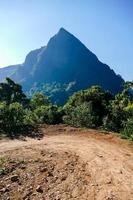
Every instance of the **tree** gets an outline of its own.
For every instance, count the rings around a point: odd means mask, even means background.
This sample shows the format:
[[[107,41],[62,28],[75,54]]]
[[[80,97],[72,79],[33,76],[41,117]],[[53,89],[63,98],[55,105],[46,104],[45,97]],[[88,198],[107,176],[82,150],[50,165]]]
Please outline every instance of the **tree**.
[[[7,117],[9,122],[7,126],[8,128],[9,126],[9,129],[14,131],[16,128],[16,127],[20,128],[19,127],[23,126],[23,124],[24,116],[25,112],[22,105],[20,103],[16,102],[9,105],[9,115]]]
[[[28,103],[28,100],[25,94],[23,93],[21,85],[17,84],[12,80],[10,78],[6,78],[6,82],[2,83],[0,83],[0,101],[4,101],[9,105],[11,103],[17,102],[23,104],[25,107]]]
[[[124,124],[127,120],[129,116],[128,117],[129,113],[126,111],[126,107],[128,110],[128,105],[131,104],[132,100],[132,99],[126,90],[125,89],[120,93],[116,94],[114,99],[110,101],[110,104],[107,116],[103,119],[103,124],[104,128],[105,128],[112,131],[120,132],[123,128]]]
[[[131,100],[129,101],[133,103],[133,81],[128,81],[124,83],[123,90],[122,92],[123,96],[128,97],[129,100]]]
[[[39,92],[37,93],[35,93],[32,97],[30,103],[32,109],[36,109],[37,107],[42,106],[49,105],[50,103],[49,99],[47,98],[49,97],[47,97],[43,94]]]
[[[4,102],[0,103],[0,124],[1,130],[2,130],[7,133],[7,134],[11,136],[15,133],[17,132],[21,132],[21,129],[24,125],[24,118],[25,112],[22,105],[20,103],[16,102],[8,105]]]
[[[68,124],[78,127],[85,127],[92,128],[97,127],[97,126],[99,119],[97,115],[96,115],[92,109],[92,104],[91,102],[87,103],[89,102],[85,102],[81,104],[76,107],[71,107],[68,113],[68,115],[64,116],[63,119],[66,124]]]
[[[53,105],[43,106],[45,105],[41,106],[38,106],[33,112],[36,117],[37,121],[37,123],[42,124],[42,123],[51,124],[57,124],[62,122],[62,117],[63,113],[61,108],[60,110],[57,106]]]
[[[101,87],[97,86],[92,86],[92,87],[86,90],[82,90],[82,91],[76,93],[70,97],[68,101],[64,107],[64,110],[67,116],[71,115],[71,110],[74,108],[80,108],[81,105],[85,103],[89,103],[85,105],[87,109],[87,105],[91,105],[91,109],[92,115],[96,115],[99,120],[97,120],[97,126],[98,126],[102,125],[102,121],[103,117],[107,115],[108,111],[109,102],[113,99],[113,95],[111,95],[111,93],[107,91],[104,91]],[[83,108],[85,106],[84,104]]]
[[[124,109],[125,113],[126,111],[127,117],[128,118],[133,118],[133,103],[129,103]]]
[[[121,130],[122,137],[127,138],[128,140],[128,138],[132,140],[133,140],[133,118],[128,119],[124,124],[124,127],[122,131]]]
[[[1,131],[5,130],[8,122],[7,117],[9,113],[8,111],[8,107],[6,103],[7,102],[0,102],[0,131]]]
[[[133,89],[133,81],[129,81],[125,82],[123,86],[125,91],[126,89],[128,92],[129,89]]]

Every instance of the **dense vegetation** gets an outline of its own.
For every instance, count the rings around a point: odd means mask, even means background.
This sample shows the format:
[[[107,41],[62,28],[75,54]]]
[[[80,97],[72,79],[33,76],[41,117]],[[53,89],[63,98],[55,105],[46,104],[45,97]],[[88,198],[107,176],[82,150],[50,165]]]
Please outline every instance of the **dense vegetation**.
[[[48,97],[39,92],[34,94],[29,100],[22,91],[22,87],[11,80],[12,79],[7,78],[5,83],[0,83],[0,134],[6,133],[9,136],[14,136],[30,129],[37,127],[37,125],[45,123],[48,124],[55,124],[64,123],[72,125],[78,127],[97,128],[101,128],[107,130],[117,132],[121,134],[123,138],[129,138],[133,140],[133,97],[130,93],[133,87],[133,82],[127,82],[124,86],[124,88],[122,92],[114,96],[109,91],[104,91],[101,87],[97,86],[93,86],[85,90],[80,91],[72,95],[64,106],[60,107],[51,103]]]

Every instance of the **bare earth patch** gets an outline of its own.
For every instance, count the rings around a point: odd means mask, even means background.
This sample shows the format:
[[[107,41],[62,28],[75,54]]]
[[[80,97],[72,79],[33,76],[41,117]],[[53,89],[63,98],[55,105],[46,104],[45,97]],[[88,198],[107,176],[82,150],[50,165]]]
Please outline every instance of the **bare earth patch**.
[[[43,140],[38,140],[26,138],[26,141],[18,140],[0,141],[0,199],[3,200],[46,200],[75,200],[73,199],[82,200],[133,200],[133,146],[128,142],[110,134],[106,135],[97,131],[91,130],[78,129],[63,125],[47,126],[41,130],[44,135]]]

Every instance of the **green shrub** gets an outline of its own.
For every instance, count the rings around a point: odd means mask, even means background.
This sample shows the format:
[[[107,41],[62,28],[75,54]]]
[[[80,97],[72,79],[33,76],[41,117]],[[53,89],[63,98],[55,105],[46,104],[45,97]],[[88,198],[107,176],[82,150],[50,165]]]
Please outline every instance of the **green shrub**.
[[[6,127],[6,131],[10,132],[9,133],[9,134],[13,132],[18,132],[20,130],[20,126],[21,128],[24,124],[23,119],[24,121],[24,113],[25,115],[23,107],[20,103],[15,102],[17,103],[13,103],[9,105],[8,110],[8,116],[6,116],[6,120],[7,122]]]
[[[62,109],[60,109],[56,106],[54,105],[51,105],[47,106],[41,106],[37,107],[33,112],[35,117],[36,115],[36,122],[39,124],[45,123],[48,124],[57,124],[62,122],[62,118],[63,112],[62,114]]]
[[[111,110],[103,119],[103,128],[110,131],[120,132],[123,128],[123,120],[124,122],[127,118],[126,119],[126,114],[124,110],[118,106],[113,106],[112,108],[111,106]]]
[[[123,131],[121,132],[122,136],[124,136],[126,138],[131,138],[129,139],[133,140],[133,118],[129,119],[128,118],[127,122],[125,122]]]
[[[129,103],[131,104],[128,104],[128,106],[124,108],[125,113],[126,111],[127,117],[133,117],[133,103]]]
[[[78,127],[87,127],[92,128],[97,127],[98,120],[98,116],[93,112],[91,103],[88,103],[86,102],[76,107],[73,107],[69,108],[69,112],[67,109],[67,116],[66,114],[63,118],[64,123],[72,125]]]
[[[39,92],[37,93],[35,93],[32,97],[30,101],[30,105],[33,110],[37,108],[37,107],[44,106],[45,104],[45,106],[50,104],[48,97],[43,94]]]
[[[29,126],[36,127],[38,122],[37,119],[38,121],[37,117],[33,111],[26,109],[28,110],[25,110],[24,120],[24,124],[25,126]]]
[[[5,129],[8,122],[7,118],[9,113],[8,106],[7,107],[6,102],[0,102],[0,130],[3,131]]]
[[[24,125],[24,118],[25,112],[22,105],[21,104],[16,102],[17,103],[13,103],[8,105],[4,102],[2,103],[0,103],[0,124],[1,130],[2,130],[10,135],[11,135],[16,132],[19,131],[21,131],[21,127],[25,126]]]
[[[17,102],[21,104],[26,107],[27,107],[29,103],[29,98],[28,100],[25,94],[24,94],[22,90],[22,86],[18,84],[17,84],[12,80],[10,78],[6,78],[6,81],[4,83],[0,83],[0,99],[1,103],[3,101],[7,102],[5,103],[8,104],[8,105],[12,103]]]

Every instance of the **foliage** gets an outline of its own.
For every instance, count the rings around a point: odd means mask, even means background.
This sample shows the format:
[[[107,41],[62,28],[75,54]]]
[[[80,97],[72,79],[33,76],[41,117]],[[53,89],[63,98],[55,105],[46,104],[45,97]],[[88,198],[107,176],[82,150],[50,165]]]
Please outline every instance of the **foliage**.
[[[127,107],[124,108],[124,110],[126,114],[127,120],[125,120],[123,126],[123,130],[121,132],[122,136],[126,138],[131,138],[129,139],[133,140],[133,103],[129,103]]]
[[[0,83],[0,133],[5,133],[9,136],[15,136],[19,133],[25,131],[26,133],[29,128],[36,128],[40,124],[46,123],[47,124],[58,124],[63,122],[70,125],[78,127],[97,128],[101,127],[107,130],[119,132],[124,138],[128,138],[133,139],[133,97],[128,92],[132,87],[132,82],[126,84],[122,92],[114,96],[108,91],[104,91],[101,87],[97,86],[93,86],[85,90],[82,90],[78,92],[73,94],[68,100],[66,104],[62,107],[57,106],[52,104],[47,96],[39,92],[35,93],[29,100],[23,92],[21,86],[15,83],[11,79],[7,79],[5,83]],[[72,84],[68,85],[66,83],[66,89],[70,92],[72,88]],[[56,90],[54,86],[55,92]]]
[[[68,113],[68,115],[64,116],[64,121],[67,125],[68,124],[78,127],[89,127],[93,128],[97,126],[98,122],[98,120],[99,120],[97,115],[96,115],[92,109],[92,103],[84,102],[86,103],[81,103],[83,104],[76,106],[78,107],[71,107]]]
[[[37,119],[37,117],[34,112],[28,109],[25,110],[24,122],[24,126],[29,127],[27,126],[33,127],[37,127],[37,122],[38,124]]]
[[[30,101],[30,105],[33,110],[40,106],[47,105],[50,103],[48,97],[47,97],[41,93],[39,92],[37,93],[35,93],[32,97]]]
[[[22,88],[19,84],[17,84],[9,78],[6,78],[6,82],[2,83],[0,83],[0,101],[4,101],[8,104],[16,102],[23,104],[25,106],[27,105],[29,101],[28,100],[25,94],[23,93]]]
[[[129,112],[126,111],[126,108],[128,111],[128,106],[131,102],[132,100],[130,96],[125,91],[124,89],[123,92],[116,95],[115,94],[115,98],[111,101],[110,102],[108,113],[103,120],[103,126],[105,129],[117,132],[119,132],[125,127],[123,126],[125,121],[126,121],[129,116]]]
[[[116,105],[113,105],[113,102],[110,107],[110,109],[108,113],[108,115],[106,115],[103,119],[103,127],[107,130],[118,132],[123,128],[123,121],[126,120],[126,114],[122,108]]]
[[[121,131],[122,137],[127,138],[128,139],[129,137],[132,141],[133,139],[133,118],[131,118],[127,120],[124,125],[124,129]]]
[[[103,117],[107,114],[108,110],[108,106],[110,101],[113,97],[109,92],[105,92],[101,87],[97,86],[93,86],[87,90],[83,90],[74,94],[74,95],[70,97],[68,101],[64,107],[65,112],[67,116],[67,119],[72,119],[72,112],[74,118],[76,113],[80,119],[80,114],[81,116],[85,115],[86,119],[88,117],[88,119],[92,117],[94,119],[89,119],[96,122],[93,124],[94,128],[96,125],[97,127],[101,125],[102,125],[102,121]],[[83,109],[85,113],[83,115]],[[87,126],[88,128],[89,123],[86,124],[88,124]],[[90,126],[92,127],[92,125]],[[88,115],[87,114],[88,112]],[[90,123],[91,125],[91,122]]]
[[[1,130],[5,129],[7,121],[6,123],[7,120],[8,114],[8,105],[7,107],[6,102],[0,102],[0,128]]]
[[[24,112],[23,106],[20,103],[16,102],[8,105],[4,102],[3,101],[0,105],[0,125],[1,129],[2,129],[6,132],[7,132],[11,135],[13,134],[11,133],[18,131],[19,128],[23,126]]]
[[[37,107],[34,111],[34,113],[36,117],[38,123],[42,123],[53,124],[61,123],[62,121],[62,110],[60,110],[57,106],[53,105],[48,105],[50,106],[43,106]]]
[[[127,116],[129,117],[133,117],[133,103],[129,103],[128,106],[125,107],[124,110],[125,111]]]

